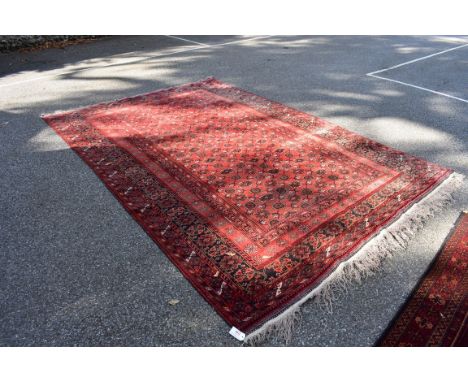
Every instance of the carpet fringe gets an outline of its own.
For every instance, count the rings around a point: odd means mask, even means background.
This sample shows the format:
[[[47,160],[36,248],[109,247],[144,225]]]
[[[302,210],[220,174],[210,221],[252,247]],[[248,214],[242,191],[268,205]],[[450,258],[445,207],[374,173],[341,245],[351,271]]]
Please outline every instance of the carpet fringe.
[[[409,241],[425,224],[435,214],[453,201],[453,194],[462,184],[464,176],[453,173],[435,189],[401,215],[398,219],[382,230],[372,239],[364,245],[350,258],[341,264],[323,281],[314,289],[280,314],[265,323],[259,328],[246,336],[243,344],[255,346],[273,337],[284,340],[286,346],[290,343],[295,325],[299,322],[301,314],[300,306],[312,298],[321,306],[331,311],[333,301],[338,293],[346,291],[349,285],[354,282],[360,283],[363,279],[375,273],[384,259],[388,258],[396,253],[405,249]]]

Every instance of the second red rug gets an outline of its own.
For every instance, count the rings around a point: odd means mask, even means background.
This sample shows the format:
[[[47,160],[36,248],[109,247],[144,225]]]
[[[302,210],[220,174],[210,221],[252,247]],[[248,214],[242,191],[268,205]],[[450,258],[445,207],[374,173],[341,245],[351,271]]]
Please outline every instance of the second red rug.
[[[426,275],[421,280],[407,302],[379,342],[379,346],[468,346],[468,213],[462,213]]]
[[[403,244],[423,220],[443,205],[459,181],[450,170],[385,146],[315,117],[212,79],[118,101],[43,117],[93,170],[193,285],[229,324],[257,339],[273,330],[288,334],[292,317],[301,303],[313,296],[327,297],[334,283],[357,277],[375,267],[379,260]]]

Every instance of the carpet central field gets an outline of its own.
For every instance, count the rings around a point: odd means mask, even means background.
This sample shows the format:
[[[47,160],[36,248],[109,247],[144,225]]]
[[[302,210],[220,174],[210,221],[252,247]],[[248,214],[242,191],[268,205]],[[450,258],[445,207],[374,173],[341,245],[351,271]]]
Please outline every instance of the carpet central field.
[[[43,117],[86,162],[187,278],[227,322],[248,333],[283,311],[314,288],[374,236],[447,178],[452,171],[387,147],[322,120],[212,79],[114,102]]]

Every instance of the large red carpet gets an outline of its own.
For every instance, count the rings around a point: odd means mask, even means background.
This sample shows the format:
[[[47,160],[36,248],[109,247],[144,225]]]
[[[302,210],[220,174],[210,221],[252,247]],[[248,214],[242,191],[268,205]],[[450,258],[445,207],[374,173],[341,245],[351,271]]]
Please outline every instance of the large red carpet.
[[[407,302],[380,341],[379,346],[468,346],[468,242],[468,213],[462,213],[455,226],[435,260],[412,294]]]
[[[320,283],[341,270],[340,264],[349,259],[365,244],[448,178],[453,171],[390,148],[320,119],[212,79],[122,100],[42,117],[92,169],[200,293],[228,323],[249,334],[273,318],[278,317],[315,290]],[[382,250],[377,249],[369,256],[379,256]]]

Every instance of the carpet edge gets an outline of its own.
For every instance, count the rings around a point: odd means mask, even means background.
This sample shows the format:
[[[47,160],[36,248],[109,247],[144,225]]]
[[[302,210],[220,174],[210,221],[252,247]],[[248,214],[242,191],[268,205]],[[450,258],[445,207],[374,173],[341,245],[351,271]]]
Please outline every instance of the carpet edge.
[[[283,338],[286,344],[290,342],[295,324],[300,320],[301,306],[306,302],[313,299],[319,304],[324,305],[330,309],[335,294],[346,289],[352,282],[359,282],[376,271],[384,260],[405,249],[410,241],[415,235],[435,214],[453,201],[453,193],[461,187],[464,177],[463,175],[453,172],[440,184],[384,228],[373,238],[365,244],[347,260],[342,263],[324,280],[312,290],[279,314],[265,322],[259,327],[247,335],[244,340],[244,344],[255,346],[272,337]]]

